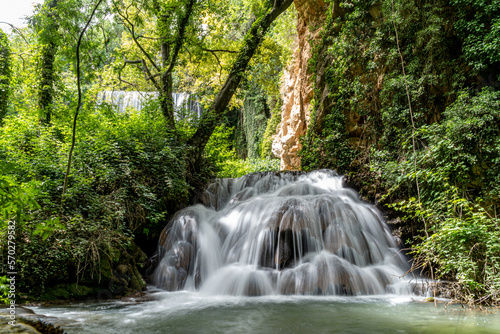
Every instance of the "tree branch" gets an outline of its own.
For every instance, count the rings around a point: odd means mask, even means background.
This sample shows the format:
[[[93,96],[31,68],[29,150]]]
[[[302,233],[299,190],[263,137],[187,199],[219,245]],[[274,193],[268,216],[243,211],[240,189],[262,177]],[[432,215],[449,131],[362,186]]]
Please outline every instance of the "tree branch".
[[[11,24],[7,22],[1,21],[0,22],[1,23],[9,25],[13,30],[14,30],[22,37],[26,44],[29,44],[27,40],[20,30],[18,28]]]
[[[116,10],[118,14],[127,24],[123,24],[130,33],[134,42],[149,61],[156,70],[160,72],[161,71],[159,67],[152,59],[150,55],[142,46],[138,41],[136,36],[135,35],[135,26],[128,18],[128,13],[127,16],[123,15],[116,7]]]
[[[215,51],[210,50],[206,50],[209,52],[214,56],[217,61],[219,65],[220,70],[219,71],[219,81],[221,84],[222,80],[221,79],[222,75],[223,67],[218,57],[215,52]]]
[[[183,43],[187,24],[191,15],[193,11],[195,0],[189,0],[189,1],[186,7],[186,12],[180,23],[179,28],[179,32],[176,38],[173,52],[169,67],[166,71],[166,73],[171,73],[175,65],[178,55]]]
[[[121,72],[125,67],[127,63],[125,61],[122,66],[118,72],[118,79],[119,81],[134,87],[137,87],[137,85],[133,83],[127,81],[121,78]]]

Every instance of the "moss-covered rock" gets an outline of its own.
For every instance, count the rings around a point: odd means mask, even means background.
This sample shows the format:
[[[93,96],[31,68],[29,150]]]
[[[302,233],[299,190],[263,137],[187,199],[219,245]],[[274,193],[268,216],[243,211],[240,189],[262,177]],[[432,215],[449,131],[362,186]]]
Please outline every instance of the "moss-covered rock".
[[[69,284],[58,284],[53,287],[48,289],[47,292],[40,296],[40,299],[46,301],[64,300],[77,299],[85,299],[96,295],[101,289],[98,287],[94,287],[73,283]]]
[[[147,257],[143,251],[134,244],[131,244],[126,251],[116,252],[113,258],[102,258],[100,264],[101,271],[100,274],[100,285],[105,288],[113,295],[127,295],[144,289],[146,285],[144,280],[139,272],[138,268],[142,268],[143,263],[147,260]]]
[[[8,324],[10,320],[6,317],[0,315],[0,333],[10,334],[64,334],[65,332],[60,327],[56,327],[53,325],[40,320],[33,320],[22,318],[16,319],[15,325]]]

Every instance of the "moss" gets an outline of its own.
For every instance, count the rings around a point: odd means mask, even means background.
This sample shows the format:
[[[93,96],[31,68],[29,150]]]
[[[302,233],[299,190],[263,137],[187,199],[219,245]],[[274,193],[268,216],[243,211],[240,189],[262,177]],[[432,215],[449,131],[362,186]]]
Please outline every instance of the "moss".
[[[271,112],[271,118],[268,119],[267,124],[260,146],[260,156],[263,158],[273,158],[272,149],[272,145],[274,138],[274,136],[277,132],[277,128],[281,121],[281,113],[282,101],[280,98]]]
[[[101,289],[98,287],[93,287],[74,283],[70,284],[58,284],[51,288],[47,289],[47,292],[40,296],[40,299],[46,301],[62,300],[79,299],[84,299],[88,297],[94,297]]]
[[[243,128],[246,140],[247,157],[252,158],[260,158],[259,150],[264,134],[269,116],[269,109],[267,105],[267,99],[263,92],[258,88],[253,87],[249,90],[244,100],[242,114],[243,112]]]

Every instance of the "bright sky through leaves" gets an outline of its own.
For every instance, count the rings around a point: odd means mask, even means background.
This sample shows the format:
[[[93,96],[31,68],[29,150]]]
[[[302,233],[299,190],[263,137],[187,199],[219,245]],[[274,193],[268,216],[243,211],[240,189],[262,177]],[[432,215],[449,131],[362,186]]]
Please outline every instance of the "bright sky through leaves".
[[[0,0],[0,22],[7,22],[17,27],[24,27],[26,23],[24,18],[32,14],[33,10],[35,4],[44,2],[41,0]],[[10,26],[4,23],[0,23],[0,28],[6,32],[11,30]]]

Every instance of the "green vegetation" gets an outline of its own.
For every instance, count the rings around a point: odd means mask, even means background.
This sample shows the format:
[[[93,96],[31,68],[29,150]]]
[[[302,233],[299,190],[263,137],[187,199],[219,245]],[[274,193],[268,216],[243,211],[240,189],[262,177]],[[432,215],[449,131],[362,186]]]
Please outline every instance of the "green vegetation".
[[[16,240],[19,229],[19,225],[24,225],[29,218],[29,212],[34,209],[39,209],[40,207],[34,199],[37,191],[32,184],[21,184],[16,181],[14,177],[8,174],[13,169],[13,165],[6,164],[3,161],[0,165],[0,234],[2,249],[8,249],[9,244],[15,251]],[[9,302],[8,296],[9,292],[7,276],[0,276],[0,302],[5,303]],[[7,261],[6,265],[10,264],[13,262]]]
[[[292,55],[297,13],[289,7],[293,0],[262,1],[180,0],[156,1],[132,1],[48,0],[38,7],[28,27],[5,34],[0,30],[0,245],[5,256],[9,238],[15,235],[20,297],[48,300],[131,293],[145,287],[140,271],[145,269],[146,255],[154,253],[158,236],[172,214],[189,203],[197,192],[213,177],[238,177],[254,171],[279,170],[279,161],[272,156],[271,146],[281,115],[280,78]],[[498,212],[500,201],[500,5],[495,1],[446,0],[356,0],[349,2],[331,1],[318,39],[314,43],[309,67],[315,87],[311,123],[302,140],[302,169],[332,168],[346,175],[365,197],[377,201],[405,222],[398,227],[414,258],[414,269],[455,283],[456,297],[468,303],[498,304],[500,293],[500,235]],[[151,98],[140,112],[131,108],[119,114],[114,106],[97,101],[100,92],[111,90],[155,92],[159,98]],[[176,117],[171,93],[187,92],[198,96],[204,108],[204,117]],[[75,146],[65,194],[63,189],[73,137]],[[6,278],[0,275],[0,301],[6,302]]]
[[[246,160],[238,158],[233,140],[231,140],[234,134],[234,127],[228,128],[224,124],[217,127],[211,137],[206,147],[207,160],[212,163],[215,169],[217,176],[223,178],[236,178],[253,172],[274,171],[279,171],[279,159],[267,158],[247,158]]]
[[[446,109],[443,115],[443,122],[421,127],[417,134],[427,147],[416,152],[417,173],[411,161],[400,162],[398,167],[391,161],[382,168],[382,162],[376,158],[372,168],[386,174],[385,178],[395,187],[390,191],[396,192],[418,180],[420,189],[420,197],[399,201],[393,207],[406,213],[407,217],[423,222],[425,235],[421,237],[421,243],[415,244],[414,249],[417,264],[426,267],[431,265],[436,268],[438,277],[449,278],[457,282],[460,296],[468,303],[481,302],[496,303],[500,289],[500,236],[499,219],[496,212],[499,198],[498,177],[499,167],[500,133],[498,125],[500,120],[500,94],[489,89],[485,89],[471,98],[468,93],[461,93],[456,101]]]
[[[3,119],[6,115],[8,111],[8,102],[10,87],[11,66],[10,63],[11,63],[10,59],[11,57],[8,39],[4,32],[0,28],[0,126],[2,123]]]
[[[48,0],[39,6],[26,28],[14,30],[8,36],[0,32],[0,152],[1,244],[2,254],[6,259],[9,238],[16,241],[17,302],[26,299],[110,298],[114,295],[125,295],[144,288],[145,284],[141,274],[148,256],[155,252],[159,234],[172,215],[191,201],[195,193],[216,176],[236,177],[251,172],[278,168],[277,160],[263,159],[253,152],[253,158],[245,160],[247,147],[243,146],[243,156],[236,155],[237,139],[233,132],[238,123],[249,82],[259,89],[272,87],[271,95],[276,99],[280,72],[287,62],[293,38],[284,39],[276,27],[295,23],[289,14],[279,17],[293,1],[277,1],[274,9],[266,2],[239,1],[229,4],[222,1],[130,1]],[[120,114],[114,106],[97,101],[98,93],[107,90],[138,90],[159,93],[159,98],[151,98],[140,111],[131,108]],[[201,96],[205,117],[174,117],[172,92],[188,92]],[[7,303],[5,277],[0,276],[1,301]],[[63,188],[73,137],[74,145],[65,193]],[[280,61],[276,66],[260,65],[260,60],[275,57]],[[254,141],[251,149],[258,152],[259,142]],[[9,226],[15,224],[15,234],[8,234]],[[268,120],[264,117],[259,128],[265,127]],[[78,85],[81,89],[81,104],[78,99]],[[231,119],[235,125],[223,127]],[[81,36],[81,43],[77,54],[77,42]],[[262,93],[264,105],[269,102]],[[254,131],[250,123],[247,131]]]
[[[32,294],[45,292],[45,286],[58,282],[69,282],[77,277],[80,282],[93,282],[94,276],[98,281],[111,274],[103,272],[104,261],[117,260],[117,267],[122,256],[136,252],[132,237],[157,236],[163,227],[168,212],[174,212],[180,204],[187,201],[190,188],[186,181],[185,172],[182,161],[184,152],[183,147],[177,147],[163,125],[163,117],[153,110],[142,113],[131,112],[121,115],[107,112],[105,108],[86,115],[82,120],[74,155],[74,167],[70,177],[71,188],[61,201],[61,188],[70,135],[68,126],[54,117],[51,128],[38,126],[38,117],[27,112],[8,119],[1,129],[1,155],[3,160],[16,165],[9,173],[23,182],[35,182],[37,191],[34,197],[40,206],[31,208],[28,216],[22,222],[16,218],[18,271],[24,279],[18,288]]]
[[[500,72],[498,21],[500,7],[494,3],[478,1],[395,1],[355,1],[348,4],[332,1],[338,10],[331,10],[324,25],[320,42],[316,43],[314,55],[309,66],[322,76],[315,85],[316,97],[327,88],[330,93],[325,100],[315,102],[313,122],[303,140],[302,161],[304,169],[333,168],[347,174],[352,184],[358,186],[363,195],[377,200],[405,220],[400,230],[415,258],[414,269],[434,277],[454,281],[456,297],[467,303],[497,304],[500,296],[500,232],[497,208],[500,203],[499,179],[500,133],[500,105],[498,85]]]
[[[271,118],[268,119],[265,131],[264,132],[263,137],[260,144],[260,156],[264,158],[273,158],[272,149],[273,135],[277,133],[277,128],[281,120],[281,113],[282,101],[278,100],[271,112]]]

